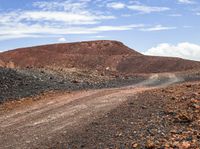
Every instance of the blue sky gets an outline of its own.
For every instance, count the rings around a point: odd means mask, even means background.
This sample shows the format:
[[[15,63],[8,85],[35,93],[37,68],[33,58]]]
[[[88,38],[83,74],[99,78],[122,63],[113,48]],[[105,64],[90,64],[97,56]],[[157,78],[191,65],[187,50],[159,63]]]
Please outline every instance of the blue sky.
[[[0,0],[0,51],[3,51],[20,47],[39,45],[44,44],[64,42],[70,42],[88,40],[118,40],[124,43],[130,47],[146,54],[152,55],[171,56],[176,56],[189,59],[200,60],[200,4],[199,0],[116,0]]]

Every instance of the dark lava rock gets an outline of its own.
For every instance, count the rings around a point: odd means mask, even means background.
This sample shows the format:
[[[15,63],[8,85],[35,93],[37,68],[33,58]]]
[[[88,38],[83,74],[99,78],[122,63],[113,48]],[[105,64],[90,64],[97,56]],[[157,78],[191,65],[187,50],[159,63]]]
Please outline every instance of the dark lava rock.
[[[48,91],[62,90],[67,91],[77,90],[88,89],[93,89],[106,88],[124,86],[138,83],[145,79],[142,77],[132,77],[127,79],[119,78],[104,80],[97,82],[89,82],[85,78],[81,78],[79,75],[74,81],[70,75],[60,76],[56,74],[50,73],[48,71],[35,69],[12,69],[4,68],[0,67],[0,104],[5,102],[6,101],[14,100],[32,96]],[[78,80],[82,80],[82,82],[76,81]]]
[[[0,68],[0,103],[4,102],[5,100],[9,100],[14,99],[21,98],[29,96],[36,94],[45,90],[45,86],[47,86],[47,84],[39,79],[32,76],[29,76],[25,74],[18,72],[15,70],[10,69]]]

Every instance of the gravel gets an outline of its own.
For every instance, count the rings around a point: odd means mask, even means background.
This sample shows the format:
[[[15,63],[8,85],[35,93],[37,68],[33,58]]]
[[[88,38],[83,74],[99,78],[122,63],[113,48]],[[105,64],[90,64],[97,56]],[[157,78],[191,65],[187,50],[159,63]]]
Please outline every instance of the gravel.
[[[55,73],[51,73],[47,71],[41,70],[26,69],[22,70],[2,68],[0,68],[0,104],[5,102],[23,98],[28,97],[34,96],[44,92],[51,91],[56,91],[60,90],[69,91],[87,89],[95,89],[106,88],[123,86],[128,85],[135,84],[145,79],[142,77],[126,77],[128,78],[120,77],[107,79],[103,79],[96,81],[98,82],[91,81],[86,77],[88,76],[72,76],[71,74],[59,75]]]
[[[148,91],[141,93],[136,96],[130,96],[126,102],[98,119],[89,124],[85,127],[76,132],[69,133],[61,137],[50,143],[50,147],[61,148],[63,147],[68,148],[83,148],[87,149],[94,148],[108,148],[113,149],[118,148],[153,149],[160,148],[158,149],[170,148],[191,149],[200,147],[200,82],[195,84],[190,84],[176,85],[166,88]]]

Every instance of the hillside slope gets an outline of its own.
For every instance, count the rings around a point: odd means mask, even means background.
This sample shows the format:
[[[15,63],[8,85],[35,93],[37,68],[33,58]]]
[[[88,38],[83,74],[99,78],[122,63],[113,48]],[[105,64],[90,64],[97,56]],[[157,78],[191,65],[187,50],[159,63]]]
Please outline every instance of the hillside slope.
[[[110,71],[108,72],[124,73],[128,74],[137,73],[143,73],[166,72],[183,71],[191,69],[196,69],[200,68],[200,63],[198,62],[186,60],[175,58],[159,57],[145,56],[127,47],[121,43],[116,41],[108,41],[104,40],[102,41],[97,41],[83,42],[60,44],[56,44],[41,46],[26,48],[18,49],[6,52],[0,53],[0,66],[12,68],[18,67],[23,68],[75,68],[94,71],[95,70],[101,72]]]
[[[180,58],[165,57],[151,56],[130,56],[125,58],[118,64],[117,69],[119,72],[130,73],[154,73],[171,72],[184,71],[194,69],[199,69],[200,67],[200,62],[182,59]]]

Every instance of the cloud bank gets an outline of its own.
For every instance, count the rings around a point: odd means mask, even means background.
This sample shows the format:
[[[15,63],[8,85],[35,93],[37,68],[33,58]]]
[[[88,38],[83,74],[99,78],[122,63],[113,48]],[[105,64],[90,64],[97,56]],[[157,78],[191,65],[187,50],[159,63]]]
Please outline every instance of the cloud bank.
[[[192,0],[178,0],[179,3],[186,4],[193,4],[196,3]]]
[[[186,59],[195,60],[200,61],[200,45],[195,44],[187,42],[181,42],[183,43],[179,43],[176,45],[169,44],[167,43],[163,43],[149,49],[145,52],[144,53],[144,54],[149,55],[161,56],[178,57]]]
[[[144,24],[105,25],[103,22],[106,20],[110,20],[117,19],[114,15],[103,12],[99,12],[98,10],[93,9],[90,5],[92,1],[88,0],[66,0],[61,2],[59,1],[50,1],[52,2],[44,1],[40,1],[32,3],[33,9],[29,10],[14,10],[6,12],[0,12],[0,41],[5,40],[19,38],[23,38],[30,37],[34,38],[43,37],[59,37],[63,35],[90,34],[97,34],[102,32],[113,31],[122,31],[135,29],[145,27]],[[109,5],[115,9],[119,9],[126,6],[122,3],[113,3]]]
[[[172,27],[160,25],[158,25],[148,28],[142,28],[139,30],[149,32],[155,31],[159,31],[168,30],[176,29],[176,27]]]
[[[142,13],[147,13],[160,12],[170,10],[170,8],[166,7],[151,6],[145,5],[139,3],[133,4],[127,4],[120,2],[110,2],[112,3],[107,3],[107,7],[110,8],[118,10],[118,9],[122,9],[126,8],[130,10],[136,11]]]

